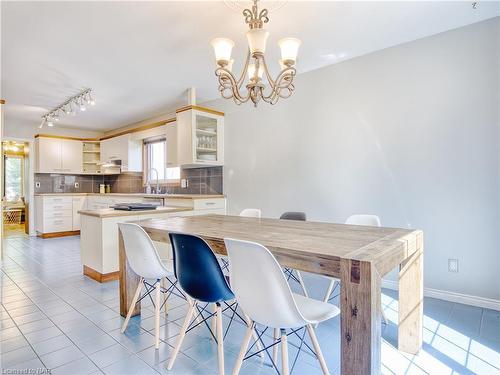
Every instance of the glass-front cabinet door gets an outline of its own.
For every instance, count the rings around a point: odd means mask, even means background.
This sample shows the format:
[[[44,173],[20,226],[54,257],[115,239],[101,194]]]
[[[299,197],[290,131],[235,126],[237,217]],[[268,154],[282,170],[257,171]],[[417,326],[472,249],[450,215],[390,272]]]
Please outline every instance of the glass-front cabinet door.
[[[224,161],[224,113],[207,108],[191,106],[177,110],[177,148],[178,164],[184,168],[207,166],[216,166],[223,165]]]
[[[221,151],[218,146],[221,141],[219,138],[220,122],[220,116],[213,115],[203,112],[193,111],[194,121],[195,147],[193,147],[195,154],[195,162],[204,164],[221,163]]]

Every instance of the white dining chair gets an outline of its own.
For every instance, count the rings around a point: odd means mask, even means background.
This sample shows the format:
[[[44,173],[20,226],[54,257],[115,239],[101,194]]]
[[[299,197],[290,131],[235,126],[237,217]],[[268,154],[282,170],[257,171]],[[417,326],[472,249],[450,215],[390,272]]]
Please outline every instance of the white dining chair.
[[[279,264],[269,250],[262,245],[252,242],[226,238],[224,240],[231,264],[230,272],[232,289],[243,312],[248,316],[250,321],[235,365],[233,369],[233,375],[238,374],[246,354],[250,339],[257,323],[279,332],[279,336],[274,338],[273,347],[273,366],[277,369],[275,362],[277,358],[277,345],[281,344],[281,349],[282,374],[288,375],[293,368],[289,369],[287,336],[297,333],[298,328],[307,330],[314,349],[312,351],[319,361],[323,374],[329,374],[329,372],[314,330],[313,325],[327,320],[339,315],[340,311],[336,306],[300,295],[292,292]],[[300,342],[306,347],[310,348],[303,340],[303,335]],[[297,356],[301,353],[299,349]]]
[[[372,226],[377,227],[381,227],[381,223],[380,219],[377,215],[363,214],[356,214],[350,216],[346,219],[345,224],[351,225]],[[329,278],[330,282],[328,287],[324,298],[324,302],[328,302],[332,293],[336,288],[336,287],[340,285],[340,280],[336,278]],[[385,324],[387,324],[387,319],[382,309],[382,318]]]
[[[185,299],[185,295],[177,286],[177,281],[174,277],[173,266],[173,261],[168,259],[162,260],[150,237],[139,225],[131,223],[118,223],[119,229],[122,234],[127,261],[132,270],[140,277],[140,281],[137,287],[121,330],[124,333],[128,325],[136,303],[155,291],[154,305],[155,309],[155,346],[158,350],[160,342],[159,336],[160,332],[160,311],[163,306],[165,310],[167,314],[167,297],[173,294]],[[140,296],[144,286],[146,293]],[[163,302],[161,300],[162,292],[164,297]],[[169,284],[167,288],[165,282]]]
[[[240,213],[239,216],[244,217],[250,217],[257,218],[261,218],[261,211],[260,209],[252,208],[245,208],[247,209],[243,209]]]
[[[292,280],[296,282],[300,285],[304,295],[308,298],[308,292],[300,271],[285,267],[284,270],[288,281]],[[303,212],[295,212],[289,211],[284,213],[280,216],[280,220],[306,221],[306,214]]]

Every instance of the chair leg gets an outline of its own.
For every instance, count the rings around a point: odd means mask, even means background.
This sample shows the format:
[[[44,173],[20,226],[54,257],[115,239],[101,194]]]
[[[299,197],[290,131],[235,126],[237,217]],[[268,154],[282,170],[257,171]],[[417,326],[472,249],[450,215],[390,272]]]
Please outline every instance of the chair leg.
[[[260,359],[264,359],[264,354],[262,345],[255,330],[255,326],[254,329],[252,331],[252,336],[256,344],[258,351],[260,351],[259,356],[262,358]],[[251,319],[245,314],[244,314],[247,324],[247,325],[251,325]]]
[[[281,329],[281,343],[282,351],[281,355],[282,359],[282,375],[289,375],[288,351],[287,338],[286,331],[283,329]]]
[[[331,279],[326,293],[323,302],[327,303],[330,298],[330,296],[337,282],[337,280],[335,279]]]
[[[167,370],[171,370],[175,361],[177,355],[179,351],[186,333],[188,327],[191,321],[197,302],[189,299],[189,308],[178,337],[176,345],[168,363]]]
[[[215,334],[217,327],[217,316],[213,316],[211,320],[211,329]],[[216,313],[217,312],[217,308],[216,304],[213,304],[212,307],[212,313]]]
[[[280,332],[279,328],[274,328],[274,341],[275,345],[273,347],[273,360],[276,364],[277,363],[278,353],[278,345],[275,343],[279,340],[280,336]]]
[[[160,319],[161,297],[161,280],[157,280],[156,285],[155,307],[155,348],[159,350],[160,338],[159,339],[160,332]]]
[[[298,279],[303,292],[305,297],[309,297],[308,294],[305,284],[301,275],[300,271],[296,270],[297,276]]]
[[[163,293],[163,297],[164,313],[166,317],[168,314],[168,309],[167,294],[165,293]],[[163,278],[161,283],[162,287],[166,290],[167,289],[167,285],[166,278]]]
[[[232,375],[238,375],[246,352],[248,348],[249,343],[253,333],[255,332],[254,327],[254,322],[250,321],[247,328],[244,339],[242,343],[238,357],[234,366],[233,369]]]
[[[329,371],[327,366],[317,339],[314,329],[309,323],[306,327],[318,359],[324,375],[329,375]]]
[[[132,314],[134,310],[135,305],[138,301],[143,284],[143,278],[141,277],[140,279],[136,290],[130,306],[125,320],[123,324],[121,329],[121,333],[124,333],[127,327]]]
[[[224,357],[223,336],[222,313],[222,309],[220,304],[218,302],[216,305],[216,314],[217,322],[216,326],[217,334],[218,359],[219,375],[224,375],[225,370],[224,367]]]

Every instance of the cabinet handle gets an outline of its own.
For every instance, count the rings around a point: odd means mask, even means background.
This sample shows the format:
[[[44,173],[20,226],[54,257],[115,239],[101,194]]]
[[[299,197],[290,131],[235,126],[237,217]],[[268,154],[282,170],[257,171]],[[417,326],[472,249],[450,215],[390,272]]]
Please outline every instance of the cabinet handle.
[[[62,220],[54,220],[54,224],[61,224],[65,221]]]
[[[206,202],[205,205],[215,205],[215,202]]]
[[[57,216],[61,216],[64,214],[62,213],[55,213],[52,215]]]
[[[53,206],[54,209],[61,209],[64,207],[60,205],[58,206]]]

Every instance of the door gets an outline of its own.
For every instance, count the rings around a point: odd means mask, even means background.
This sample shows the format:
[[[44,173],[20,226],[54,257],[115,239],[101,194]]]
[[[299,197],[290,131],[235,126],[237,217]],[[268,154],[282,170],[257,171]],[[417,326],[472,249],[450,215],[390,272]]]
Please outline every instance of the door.
[[[73,173],[78,174],[82,173],[83,169],[83,145],[82,141],[74,140],[65,140],[61,140],[61,147],[62,169],[64,173]]]
[[[37,153],[36,155],[37,159],[38,173],[58,173],[62,172],[62,168],[61,157],[62,147],[61,140],[56,138],[46,138],[40,137],[36,139],[37,143]]]
[[[166,133],[166,164],[167,168],[175,167],[178,166],[177,153],[177,123],[167,124]]]
[[[87,199],[83,196],[73,196],[72,208],[73,208],[73,225],[72,229],[73,231],[80,230],[81,226],[80,213],[79,215],[78,211],[85,209],[85,199]]]

